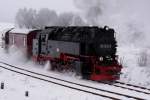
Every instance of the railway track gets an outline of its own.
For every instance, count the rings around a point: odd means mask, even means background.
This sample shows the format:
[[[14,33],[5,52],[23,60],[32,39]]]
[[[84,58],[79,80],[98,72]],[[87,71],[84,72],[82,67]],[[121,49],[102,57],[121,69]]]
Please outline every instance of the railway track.
[[[147,90],[150,92],[150,89],[140,86],[127,83],[123,83],[123,82],[116,81],[115,83],[117,83],[129,86],[142,89]]]
[[[2,64],[4,64],[4,66],[0,66],[1,68],[6,69],[10,71],[14,71],[13,72],[28,76],[34,78],[48,82],[62,86],[72,89],[88,93],[99,96],[115,100],[120,100],[130,98],[138,100],[145,100],[145,99],[140,97],[132,96],[125,94],[115,92],[107,90],[102,89],[89,86],[81,84],[76,83],[69,81],[60,79],[50,76],[45,75],[38,73],[34,72],[21,68],[15,66],[2,62],[0,62]]]
[[[143,87],[134,85],[121,82],[117,81],[112,84],[107,82],[99,82],[105,84],[106,84],[117,87],[130,90],[133,91],[134,91],[146,94],[150,95],[150,89]]]

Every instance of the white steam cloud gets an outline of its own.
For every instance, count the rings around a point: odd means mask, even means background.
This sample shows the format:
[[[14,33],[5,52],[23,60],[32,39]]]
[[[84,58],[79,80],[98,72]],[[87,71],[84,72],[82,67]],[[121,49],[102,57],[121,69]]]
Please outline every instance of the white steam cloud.
[[[102,12],[101,11],[101,0],[74,0],[76,6],[80,11],[81,9],[81,13],[83,13],[85,18],[86,18],[87,23],[91,25],[98,25],[97,21],[99,16],[100,16]]]
[[[40,68],[40,69],[46,67],[46,70],[48,70],[48,65],[46,66],[44,66],[37,64],[31,60],[27,59],[27,58],[24,52],[20,49],[13,45],[14,46],[12,46],[7,50],[4,49],[0,47],[0,61],[3,62],[8,63],[13,65],[27,68],[32,69],[33,67]]]
[[[76,7],[78,7],[84,15],[83,15],[86,19],[86,21],[92,25],[97,25],[102,26],[106,25],[111,27],[115,29],[118,34],[117,36],[118,40],[121,45],[126,44],[132,44],[138,46],[144,46],[149,47],[149,37],[150,27],[149,29],[150,23],[150,12],[149,14],[150,5],[149,7],[150,1],[148,0],[106,0],[74,0],[76,5]]]

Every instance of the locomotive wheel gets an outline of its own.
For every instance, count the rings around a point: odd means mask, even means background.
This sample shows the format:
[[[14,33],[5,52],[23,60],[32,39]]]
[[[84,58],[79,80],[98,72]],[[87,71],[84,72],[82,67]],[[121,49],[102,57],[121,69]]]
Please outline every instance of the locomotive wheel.
[[[56,67],[56,62],[52,61],[54,62],[51,62],[51,69],[52,71],[56,70],[57,66]]]
[[[82,75],[83,79],[90,79],[91,73],[92,73],[91,70],[90,64],[86,63],[84,63],[82,64],[82,68],[81,72],[82,70]]]

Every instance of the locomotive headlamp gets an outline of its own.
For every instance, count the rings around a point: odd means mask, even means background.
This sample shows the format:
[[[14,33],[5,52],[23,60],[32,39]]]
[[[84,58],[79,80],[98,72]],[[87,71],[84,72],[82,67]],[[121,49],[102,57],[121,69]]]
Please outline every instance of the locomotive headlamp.
[[[100,57],[99,60],[102,61],[103,61],[103,57]]]
[[[58,52],[61,50],[58,48],[55,50]]]
[[[106,58],[111,58],[111,56],[106,56]]]

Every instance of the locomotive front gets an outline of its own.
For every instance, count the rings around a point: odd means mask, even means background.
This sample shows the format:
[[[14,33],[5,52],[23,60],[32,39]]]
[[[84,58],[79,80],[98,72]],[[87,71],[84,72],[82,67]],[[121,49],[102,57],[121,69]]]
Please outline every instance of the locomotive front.
[[[93,80],[97,80],[95,81],[104,80],[109,81],[113,80],[117,80],[119,79],[122,67],[118,62],[118,56],[116,55],[117,45],[115,34],[115,33],[114,29],[111,29],[106,26],[103,28],[101,28],[98,30],[97,31],[93,40],[94,40],[93,43],[93,50],[92,50],[94,54],[92,59],[91,59],[93,67],[92,74],[91,72],[90,79]]]

